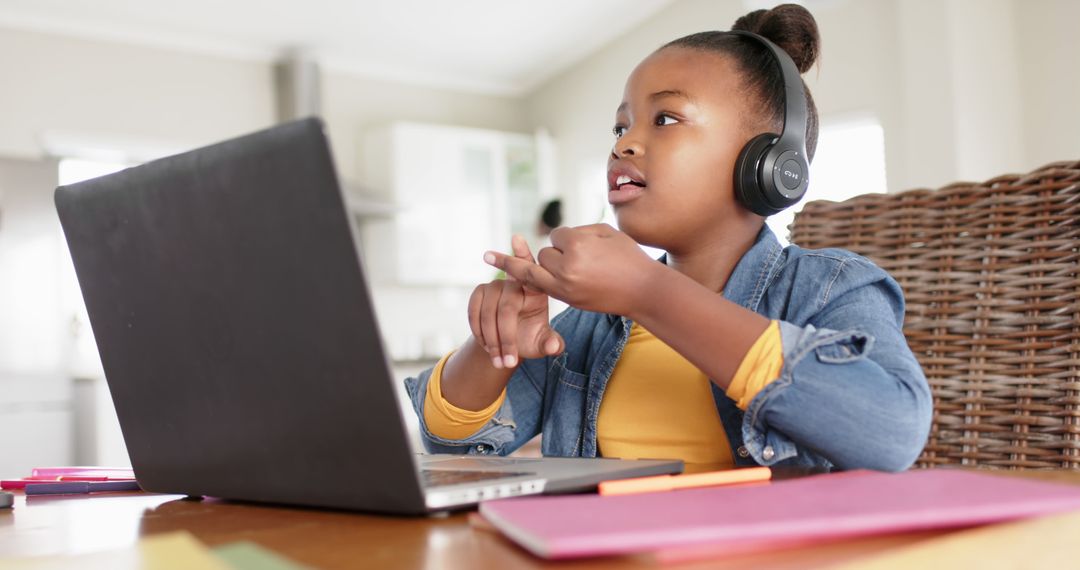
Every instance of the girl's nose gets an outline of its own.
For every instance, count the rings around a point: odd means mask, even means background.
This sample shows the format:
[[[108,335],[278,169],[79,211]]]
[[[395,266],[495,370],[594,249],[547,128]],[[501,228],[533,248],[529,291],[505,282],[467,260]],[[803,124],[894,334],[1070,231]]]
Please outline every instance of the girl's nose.
[[[614,145],[612,152],[613,158],[619,158],[631,156],[638,156],[642,155],[644,150],[642,145],[637,141],[629,137],[627,133],[617,140]]]

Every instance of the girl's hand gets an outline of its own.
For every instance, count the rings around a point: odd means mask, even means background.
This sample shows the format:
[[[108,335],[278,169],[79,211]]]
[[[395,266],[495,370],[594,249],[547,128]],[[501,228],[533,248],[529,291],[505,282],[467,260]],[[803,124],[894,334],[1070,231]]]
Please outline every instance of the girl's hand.
[[[534,288],[526,286],[508,272],[507,279],[493,281],[475,288],[470,298],[468,307],[469,321],[473,336],[488,353],[495,368],[513,368],[524,358],[537,358],[561,353],[565,342],[549,325],[548,295]],[[524,238],[514,235],[512,241],[513,259],[528,264],[535,265],[535,261]]]
[[[539,251],[539,263],[519,255],[513,257],[495,252],[487,252],[484,257],[486,262],[504,271],[518,281],[580,309],[619,315],[630,316],[648,300],[640,298],[648,288],[644,286],[655,272],[663,267],[645,253],[632,238],[606,224],[598,224],[571,228],[558,228],[551,233],[552,246]]]

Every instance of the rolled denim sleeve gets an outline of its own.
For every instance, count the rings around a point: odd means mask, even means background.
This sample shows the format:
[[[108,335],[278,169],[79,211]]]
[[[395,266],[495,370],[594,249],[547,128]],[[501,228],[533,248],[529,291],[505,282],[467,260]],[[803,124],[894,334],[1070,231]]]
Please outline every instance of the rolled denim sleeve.
[[[902,329],[904,302],[899,286],[887,273],[866,261],[847,260],[846,276],[840,270],[808,317],[802,326],[781,320],[780,328],[785,362],[779,377],[757,394],[744,415],[743,434],[747,450],[758,463],[769,466],[807,452],[820,455],[840,469],[864,468],[897,472],[911,466],[925,445],[931,423],[932,399],[924,373],[907,344]]]
[[[416,377],[406,378],[405,385],[418,420],[422,437],[426,450],[430,453],[469,454],[492,454],[507,455],[522,445],[538,433],[539,419],[542,398],[541,383],[546,372],[548,358],[524,360],[508,382],[506,399],[490,420],[476,432],[467,438],[456,440],[439,437],[431,432],[425,420],[424,410],[427,388],[434,368],[423,371]]]

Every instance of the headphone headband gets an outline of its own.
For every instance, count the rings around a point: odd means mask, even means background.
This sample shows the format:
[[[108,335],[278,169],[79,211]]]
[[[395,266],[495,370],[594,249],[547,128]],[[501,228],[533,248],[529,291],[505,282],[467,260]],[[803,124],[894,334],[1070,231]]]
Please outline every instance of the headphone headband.
[[[736,162],[734,185],[737,197],[750,210],[762,216],[772,215],[798,202],[805,193],[808,186],[809,162],[806,151],[806,131],[808,123],[808,103],[799,71],[788,54],[771,41],[757,34],[739,29],[723,33],[746,37],[758,42],[768,50],[780,69],[784,85],[784,117],[782,130],[779,136],[772,133],[762,133],[751,139],[742,150]]]
[[[801,75],[789,54],[770,40],[758,34],[741,30],[732,30],[726,33],[750,38],[759,42],[772,53],[774,61],[779,65],[785,89],[784,117],[783,126],[778,143],[785,147],[796,146],[800,148],[805,156],[805,136],[807,124],[807,106],[805,94],[802,85]]]

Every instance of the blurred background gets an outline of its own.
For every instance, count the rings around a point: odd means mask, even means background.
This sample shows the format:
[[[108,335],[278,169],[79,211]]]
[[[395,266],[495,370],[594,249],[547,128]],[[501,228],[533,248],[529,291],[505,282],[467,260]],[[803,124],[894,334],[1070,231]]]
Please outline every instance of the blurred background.
[[[311,114],[324,118],[361,247],[383,333],[398,381],[428,366],[467,337],[466,302],[472,287],[495,276],[480,258],[486,248],[508,249],[511,233],[522,233],[537,247],[544,241],[537,223],[544,205],[560,200],[563,225],[614,222],[606,204],[605,160],[613,141],[610,130],[626,76],[642,58],[670,39],[706,29],[727,29],[743,13],[774,4],[742,0],[461,0],[455,3],[432,0],[191,0],[181,3],[152,0],[0,0],[0,476],[22,476],[33,466],[72,464],[127,465],[128,459],[52,199],[53,188]],[[1073,72],[1080,49],[1080,2],[1069,0],[805,0],[820,27],[824,50],[818,66],[805,75],[821,113],[821,131],[808,199],[841,200],[860,193],[898,191],[1030,170],[1050,161],[1080,158],[1080,75]],[[785,237],[790,212],[769,221]]]

